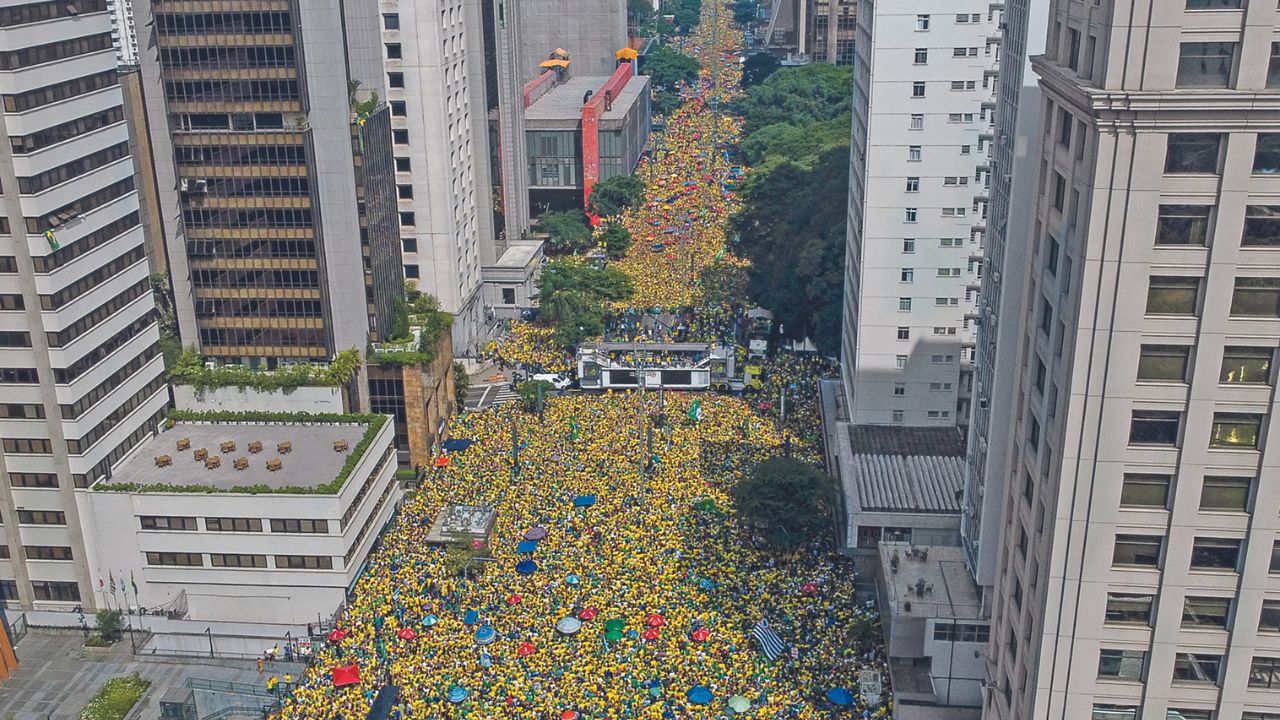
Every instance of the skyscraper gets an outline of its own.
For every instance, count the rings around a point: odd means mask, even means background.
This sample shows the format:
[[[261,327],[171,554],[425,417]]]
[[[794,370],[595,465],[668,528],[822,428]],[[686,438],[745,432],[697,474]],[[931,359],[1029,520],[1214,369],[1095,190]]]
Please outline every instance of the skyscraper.
[[[297,2],[275,0],[227,5],[211,1],[135,0],[136,25],[151,28],[140,53],[162,211],[171,234],[167,242],[178,323],[184,344],[196,345],[206,358],[272,367],[280,361],[319,361],[387,335],[402,284],[389,107],[373,96],[383,87],[383,50],[377,0]]]
[[[5,249],[0,258],[0,377],[5,399],[0,416],[0,510],[4,541],[0,551],[0,598],[28,607],[67,608],[79,602],[92,606],[93,596],[75,498],[76,491],[111,473],[109,468],[156,428],[167,402],[143,233],[111,31],[111,17],[105,0],[55,0],[48,2],[0,5],[0,128],[8,140],[0,146],[0,231]]]
[[[113,43],[116,49],[118,64],[123,65],[133,65],[137,63],[138,49],[136,27],[133,13],[132,0],[108,0],[107,5],[111,15]]]
[[[989,165],[1000,31],[999,8],[976,0],[913,0],[906,2],[859,0],[853,99],[852,148],[841,377],[852,424],[954,425],[967,423],[975,331],[973,320],[982,268],[982,246],[986,226]]]
[[[807,6],[806,19],[806,52],[814,62],[825,62],[840,65],[852,65],[854,56],[854,40],[856,32],[857,0],[803,0]]]
[[[989,434],[990,447],[1012,445],[1002,483],[1005,512],[997,556],[986,717],[1013,720],[1275,719],[1280,674],[1280,492],[1274,482],[1278,427],[1269,420],[1275,391],[1274,355],[1280,343],[1280,222],[1280,51],[1276,3],[1217,0],[1066,2],[1051,2],[1046,52],[1032,61],[1043,91],[1033,206],[1025,224],[1008,232],[1029,237],[1026,281],[1015,313],[1003,312],[999,342],[1013,349],[1016,361],[996,366],[991,387],[1007,387],[1009,430]]]

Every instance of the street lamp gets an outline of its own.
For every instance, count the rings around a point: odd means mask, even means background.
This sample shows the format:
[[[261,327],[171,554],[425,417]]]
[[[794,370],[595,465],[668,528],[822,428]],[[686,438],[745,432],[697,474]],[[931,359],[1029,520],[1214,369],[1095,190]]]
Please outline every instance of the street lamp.
[[[211,627],[206,627],[205,632],[208,638],[209,646],[209,658],[215,658],[213,640],[211,632]]]

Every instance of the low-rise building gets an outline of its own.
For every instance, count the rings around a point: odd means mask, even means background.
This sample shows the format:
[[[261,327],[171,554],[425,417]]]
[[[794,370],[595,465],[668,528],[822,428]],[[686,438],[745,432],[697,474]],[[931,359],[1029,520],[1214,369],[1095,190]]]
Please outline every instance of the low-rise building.
[[[367,554],[396,511],[403,495],[395,476],[394,424],[388,416],[373,414],[199,413],[174,411],[162,431],[144,442],[116,468],[113,478],[76,492],[92,577],[133,584],[128,604],[151,609],[183,604],[190,619],[298,624],[333,613],[357,578]]]

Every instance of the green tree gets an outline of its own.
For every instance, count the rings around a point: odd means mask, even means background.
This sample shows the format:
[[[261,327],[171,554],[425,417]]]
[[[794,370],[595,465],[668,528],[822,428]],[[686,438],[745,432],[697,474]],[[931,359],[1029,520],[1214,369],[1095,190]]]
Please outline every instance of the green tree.
[[[589,249],[592,244],[591,230],[584,213],[576,211],[552,212],[543,214],[537,220],[543,231],[548,233],[547,249],[549,254],[572,254]]]
[[[781,61],[775,56],[766,52],[759,52],[748,56],[743,65],[743,71],[742,84],[743,88],[749,88],[763,82],[781,67]]]
[[[627,12],[628,18],[631,24],[637,26],[643,25],[651,20],[655,14],[653,6],[648,0],[628,0],[627,5]]]
[[[633,175],[618,175],[593,185],[589,203],[592,212],[600,216],[611,216],[621,213],[623,209],[636,207],[643,201],[645,188],[643,180]]]
[[[812,338],[821,352],[834,355],[839,346],[847,208],[849,146],[844,145],[826,149],[811,168],[783,160],[751,175],[742,190],[743,208],[731,223],[741,238],[738,251],[753,262],[748,274],[748,293],[755,302],[773,311],[785,329],[785,336],[794,339]]]
[[[821,63],[813,63],[803,66],[782,68],[772,74],[763,82],[750,88],[740,104],[740,111],[744,118],[744,129],[749,134],[769,125],[785,122],[800,126],[816,121],[825,121],[850,113],[852,108],[852,73],[850,68]]]
[[[536,412],[557,392],[553,384],[544,380],[533,380],[519,383],[516,389],[520,399],[522,409],[527,412]]]
[[[758,0],[734,0],[732,6],[732,10],[735,22],[744,26],[748,26],[757,21],[757,13],[759,4]]]
[[[606,245],[608,257],[612,259],[620,259],[625,256],[632,245],[633,239],[629,230],[620,223],[608,223],[604,228],[599,239]]]
[[[465,407],[467,394],[470,387],[470,378],[464,365],[460,362],[455,361],[453,365],[455,397],[455,403],[457,411],[461,413]]]
[[[97,610],[95,617],[97,633],[103,638],[110,641],[116,640],[120,637],[123,614],[121,610],[117,609],[104,609]]]
[[[788,123],[781,123],[765,126],[745,138],[741,146],[743,157],[753,166],[762,166],[773,160],[789,160],[799,165],[811,167],[825,150],[832,147],[843,146],[847,147],[850,141],[851,115],[843,115],[833,119],[800,125]]]
[[[834,505],[835,483],[830,477],[807,463],[789,458],[775,457],[759,462],[747,476],[733,488],[732,495],[737,508],[747,523],[762,530],[767,541],[776,549],[791,550],[832,531],[832,512]]]
[[[456,540],[445,546],[445,556],[444,563],[447,573],[457,576],[465,573],[476,558],[483,554],[481,550],[473,549],[468,541],[462,540]]]
[[[676,90],[681,83],[693,83],[698,74],[699,66],[695,60],[665,45],[655,44],[643,58],[640,72],[650,76],[654,89]]]
[[[540,321],[554,326],[556,342],[566,348],[574,347],[587,337],[603,334],[608,311],[607,303],[626,300],[631,296],[633,288],[630,278],[616,269],[609,267],[601,269],[568,260],[554,260],[545,267],[537,282]]]

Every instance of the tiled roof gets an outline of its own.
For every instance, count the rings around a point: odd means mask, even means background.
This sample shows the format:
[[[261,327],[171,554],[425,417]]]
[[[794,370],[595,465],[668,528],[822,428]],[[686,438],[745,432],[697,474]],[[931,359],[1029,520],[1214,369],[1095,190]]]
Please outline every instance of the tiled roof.
[[[963,486],[965,445],[959,430],[953,427],[930,428],[886,426],[850,425],[848,429],[852,459],[848,474],[856,491],[857,507],[852,509],[864,511],[953,514],[961,511],[958,496]]]

